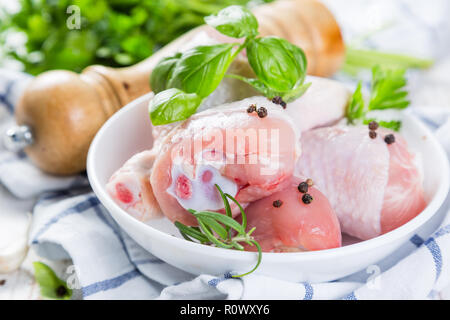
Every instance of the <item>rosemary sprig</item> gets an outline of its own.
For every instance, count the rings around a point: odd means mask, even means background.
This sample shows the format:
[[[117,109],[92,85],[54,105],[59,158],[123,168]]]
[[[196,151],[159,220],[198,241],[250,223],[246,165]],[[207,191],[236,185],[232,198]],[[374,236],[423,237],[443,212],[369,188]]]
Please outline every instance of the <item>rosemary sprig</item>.
[[[243,208],[235,198],[229,194],[223,192],[219,186],[215,184],[223,200],[225,209],[226,215],[220,213],[209,211],[198,211],[191,209],[187,210],[196,218],[199,225],[198,227],[187,226],[177,221],[174,224],[179,230],[181,234],[186,240],[191,241],[197,240],[202,244],[211,245],[222,248],[230,249],[245,250],[241,243],[245,243],[249,245],[255,245],[258,251],[258,257],[256,265],[249,271],[243,274],[237,275],[233,275],[234,278],[245,276],[255,271],[261,263],[262,255],[262,250],[260,244],[252,237],[255,227],[246,232],[247,219]],[[232,214],[230,205],[228,199],[232,200],[239,208],[241,212],[242,220],[241,224],[232,218]]]

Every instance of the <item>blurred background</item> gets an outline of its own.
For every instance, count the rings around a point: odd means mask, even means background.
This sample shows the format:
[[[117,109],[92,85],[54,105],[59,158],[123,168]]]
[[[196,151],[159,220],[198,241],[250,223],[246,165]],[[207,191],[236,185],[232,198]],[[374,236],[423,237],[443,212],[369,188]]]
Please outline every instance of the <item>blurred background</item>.
[[[203,17],[231,4],[238,4],[253,7],[272,0],[45,0],[0,0],[0,67],[24,71],[33,75],[52,69],[66,69],[79,72],[89,65],[100,64],[117,67],[132,65],[146,58],[163,46],[187,31],[203,23]],[[337,18],[347,45],[349,49],[366,49],[406,55],[426,60],[412,65],[428,71],[410,75],[413,103],[450,105],[450,47],[450,23],[447,18],[450,13],[450,2],[445,0],[323,0]],[[373,61],[359,57],[350,50],[340,75],[335,76],[345,80],[345,75],[364,77],[359,74],[361,67],[370,67]],[[428,68],[432,62],[434,67]]]
[[[141,61],[169,42],[191,29],[203,23],[203,17],[232,4],[236,4],[253,6],[273,0],[145,0],[57,0],[43,1],[21,0],[0,0],[3,7],[0,29],[3,57],[0,65],[17,65],[18,61],[26,71],[34,75],[49,69],[66,69],[78,71],[91,64],[101,64],[113,66],[125,66]],[[71,12],[70,5],[77,6],[81,14],[80,25],[71,30],[66,24]]]

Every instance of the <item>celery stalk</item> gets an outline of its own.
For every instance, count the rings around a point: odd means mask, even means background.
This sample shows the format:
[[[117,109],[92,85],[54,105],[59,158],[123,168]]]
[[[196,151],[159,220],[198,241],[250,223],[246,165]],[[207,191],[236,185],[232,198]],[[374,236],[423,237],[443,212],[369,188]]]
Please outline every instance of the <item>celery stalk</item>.
[[[378,65],[388,68],[401,68],[408,69],[410,68],[425,69],[429,67],[433,64],[433,60],[419,58],[401,54],[389,53],[372,50],[362,49],[357,49],[347,45],[346,50],[345,62],[342,67],[342,71],[353,75],[357,73],[362,69],[371,69],[373,66]]]

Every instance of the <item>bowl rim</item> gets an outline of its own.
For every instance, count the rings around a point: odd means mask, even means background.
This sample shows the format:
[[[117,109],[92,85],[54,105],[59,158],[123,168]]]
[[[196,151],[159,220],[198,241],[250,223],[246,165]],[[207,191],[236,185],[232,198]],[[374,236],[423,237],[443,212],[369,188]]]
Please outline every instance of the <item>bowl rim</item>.
[[[442,162],[443,172],[441,172],[442,177],[436,192],[423,211],[407,223],[389,232],[371,239],[341,247],[316,251],[275,253],[271,252],[263,252],[263,261],[275,261],[279,262],[297,260],[317,260],[358,253],[394,242],[407,234],[412,233],[429,220],[432,216],[438,212],[447,196],[450,186],[450,168],[447,156],[440,143],[427,127],[415,116],[408,112],[403,112],[403,116],[420,128],[426,135],[432,146],[437,151],[434,157],[437,162]],[[232,250],[204,245],[173,236],[136,219],[130,215],[112,200],[94,172],[95,164],[95,151],[101,142],[103,136],[118,118],[149,99],[154,94],[150,92],[132,101],[123,107],[105,122],[94,137],[89,149],[87,159],[87,173],[90,184],[95,194],[120,226],[120,222],[115,218],[116,214],[138,229],[146,232],[153,237],[157,237],[173,246],[182,247],[194,251],[200,250],[207,255],[223,257],[225,254],[238,261],[249,261],[254,259],[255,252]]]

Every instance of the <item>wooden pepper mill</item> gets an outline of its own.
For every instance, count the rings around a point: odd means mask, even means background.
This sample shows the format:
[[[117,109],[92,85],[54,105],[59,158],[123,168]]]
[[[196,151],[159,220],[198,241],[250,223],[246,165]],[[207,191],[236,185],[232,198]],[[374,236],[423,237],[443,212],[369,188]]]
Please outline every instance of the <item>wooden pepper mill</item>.
[[[162,57],[175,53],[184,44],[191,40],[195,35],[209,27],[205,25],[192,30],[169,44],[150,57],[134,66],[116,69],[97,65],[88,67],[80,74],[68,71],[53,71],[45,72],[33,79],[24,92],[17,106],[15,115],[18,126],[7,131],[7,142],[14,147],[24,148],[26,153],[36,165],[46,172],[59,175],[68,175],[80,172],[85,169],[88,148],[97,131],[110,116],[123,106],[138,97],[150,91],[149,77],[153,69]],[[307,57],[309,74],[326,77],[334,73],[340,66],[344,58],[345,49],[340,30],[333,16],[323,4],[315,0],[280,0],[269,4],[258,6],[254,11],[259,23],[261,36],[274,35],[285,38],[303,49]]]

